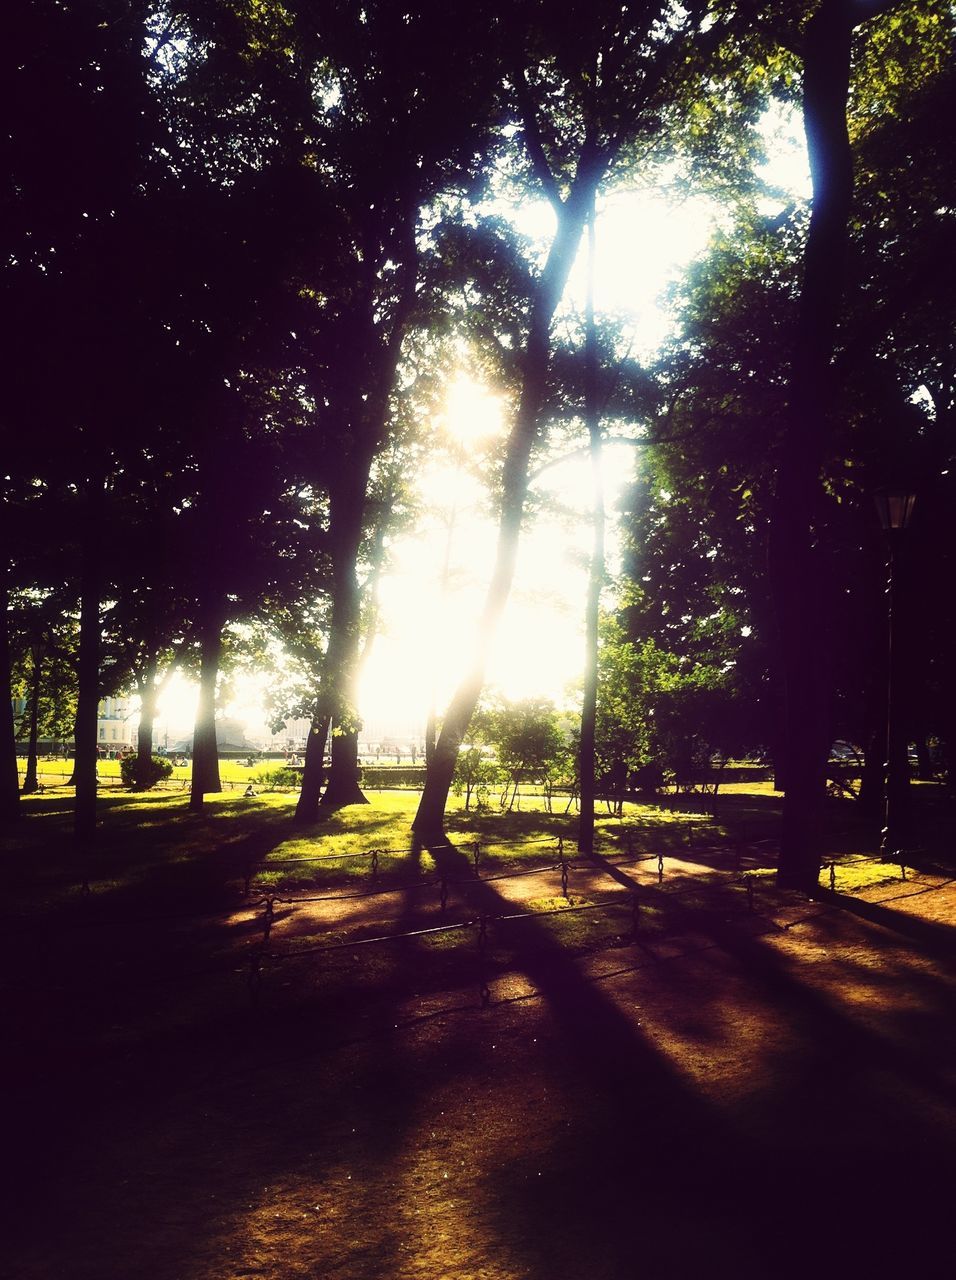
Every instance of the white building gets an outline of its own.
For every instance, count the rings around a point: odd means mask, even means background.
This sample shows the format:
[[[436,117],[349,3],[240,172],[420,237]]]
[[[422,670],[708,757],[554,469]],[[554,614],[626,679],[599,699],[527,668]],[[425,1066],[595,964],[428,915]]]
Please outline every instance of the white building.
[[[122,751],[135,745],[135,735],[133,725],[135,714],[131,699],[123,697],[108,697],[101,700],[98,707],[97,740],[98,748],[108,752]]]

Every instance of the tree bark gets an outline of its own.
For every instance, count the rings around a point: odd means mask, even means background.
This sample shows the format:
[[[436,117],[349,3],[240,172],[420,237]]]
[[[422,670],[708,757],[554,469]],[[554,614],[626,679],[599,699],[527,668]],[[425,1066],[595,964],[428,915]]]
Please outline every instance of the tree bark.
[[[330,771],[328,784],[321,800],[322,806],[339,807],[352,804],[365,804],[369,802],[360,788],[357,743],[358,737],[357,728],[342,729],[332,736],[330,755]]]
[[[778,655],[784,692],[785,790],[778,882],[782,885],[811,891],[819,877],[822,806],[826,782],[830,697],[828,593],[825,568],[813,538],[813,517],[822,503],[821,470],[830,433],[829,410],[832,400],[831,363],[843,287],[848,221],[853,180],[846,118],[853,20],[847,0],[827,0],[809,22],[805,33],[803,111],[813,185],[812,209],[804,260],[804,275],[790,377],[788,423],[779,462],[770,536],[770,569],[777,615]]]
[[[19,819],[21,812],[14,720],[12,708],[12,691],[8,615],[8,591],[4,582],[0,589],[0,822],[10,825]]]
[[[217,598],[207,604],[207,613],[201,628],[200,690],[193,740],[190,809],[202,810],[205,794],[221,792],[215,718],[216,706],[216,687],[218,678],[224,620],[224,607],[221,599]]]
[[[338,719],[331,715],[332,730],[328,784],[321,800],[323,806],[337,807],[368,803],[359,783],[357,700],[360,674],[371,654],[377,630],[377,592],[385,561],[385,536],[388,517],[384,510],[377,526],[369,559],[369,573],[364,588],[359,587],[356,568],[364,521],[347,533],[346,550],[349,560],[341,565],[340,619],[342,628],[338,673],[343,685],[334,696],[342,714]],[[354,511],[362,511],[359,496],[344,499]],[[362,483],[363,500],[371,470],[370,458]],[[368,603],[366,625],[362,627],[363,593]]]
[[[324,771],[324,760],[329,731],[329,716],[315,716],[313,720],[307,741],[302,782],[295,813],[294,820],[298,825],[314,822],[318,819],[321,791],[325,780]]]
[[[853,162],[846,117],[850,78],[852,33],[858,24],[893,7],[899,0],[825,0],[805,27],[803,57],[803,113],[813,191],[798,318],[790,373],[787,426],[779,460],[770,536],[770,569],[777,617],[778,655],[784,693],[786,795],[784,799],[778,884],[810,892],[817,887],[822,848],[822,815],[830,732],[833,644],[830,572],[813,535],[814,517],[824,503],[820,474],[832,436],[831,411],[835,390],[832,361],[844,287],[847,232],[853,189]]]
[[[585,654],[579,761],[579,787],[580,797],[578,847],[580,853],[590,857],[594,848],[595,774],[596,721],[599,667],[598,651],[600,600],[605,571],[605,517],[602,472],[602,447],[598,398],[598,355],[594,303],[595,207],[593,193],[588,221],[588,274],[586,310],[585,393],[585,414],[588,432],[593,488],[592,542],[585,616]]]
[[[39,710],[42,668],[42,657],[38,646],[34,644],[31,648],[31,677],[29,723],[27,759],[25,776],[22,790],[24,794],[32,794],[39,790],[38,771],[38,748]]]
[[[79,737],[79,728],[78,715],[79,707],[77,703],[77,707],[74,712],[72,741],[73,745],[72,758],[73,764],[71,772],[67,780],[66,785],[75,787],[76,783],[76,748]]]
[[[140,717],[137,732],[137,773],[141,779],[147,777],[153,751],[154,727],[157,709],[158,691],[156,685],[157,657],[154,653],[148,658],[142,675],[138,681],[138,692],[140,699]]]
[[[509,440],[502,475],[502,501],[495,563],[476,637],[475,652],[468,671],[458,687],[443,719],[412,830],[423,840],[440,839],[443,833],[444,815],[458,752],[483,687],[487,663],[494,635],[510,594],[515,571],[519,538],[528,484],[528,466],[544,398],[550,351],[550,329],[554,312],[563,293],[595,191],[605,171],[609,157],[597,152],[582,158],[573,188],[558,210],[558,228],[536,290],[525,353],[522,389],[515,421]]]
[[[330,530],[335,532],[332,548],[333,592],[329,642],[323,669],[323,679],[319,699],[320,720],[328,720],[331,739],[329,778],[320,804],[335,807],[368,803],[358,783],[357,730],[357,682],[361,636],[361,597],[357,574],[357,562],[363,534],[366,495],[373,454],[357,459],[330,495]]]
[[[80,843],[87,846],[94,840],[96,828],[97,766],[98,749],[97,734],[98,710],[100,697],[99,676],[101,637],[99,568],[95,546],[94,515],[92,510],[88,517],[90,528],[87,533],[81,594],[80,625],[78,660],[78,696],[76,718],[73,779],[75,784],[74,837]]]

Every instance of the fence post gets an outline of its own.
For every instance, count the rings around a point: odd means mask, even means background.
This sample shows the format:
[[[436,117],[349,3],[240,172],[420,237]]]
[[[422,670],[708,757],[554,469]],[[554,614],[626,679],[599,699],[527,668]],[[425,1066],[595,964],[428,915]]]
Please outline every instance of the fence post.
[[[490,1001],[491,992],[487,982],[486,965],[487,935],[487,928],[488,916],[482,915],[478,920],[479,929],[477,942],[478,950],[478,985],[479,995],[482,1007],[487,1007]]]
[[[263,956],[261,951],[258,950],[250,956],[250,969],[247,984],[251,999],[255,1002],[257,1002],[259,994]]]
[[[268,895],[265,901],[265,907],[263,921],[263,935],[262,944],[264,948],[268,943],[270,938],[271,930],[274,921],[275,901],[274,896]]]
[[[658,855],[658,884],[662,884],[664,872],[664,861],[663,856],[660,852]]]
[[[480,842],[476,840],[473,847],[473,857],[474,869],[476,877],[480,878],[479,873],[479,864],[481,852]]]

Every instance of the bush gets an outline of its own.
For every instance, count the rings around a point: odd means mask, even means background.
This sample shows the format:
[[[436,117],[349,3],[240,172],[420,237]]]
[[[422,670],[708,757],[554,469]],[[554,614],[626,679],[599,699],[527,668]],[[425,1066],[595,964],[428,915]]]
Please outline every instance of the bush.
[[[274,790],[282,788],[300,788],[303,772],[292,768],[280,766],[261,770],[252,776],[252,781],[258,786],[266,790]]]
[[[481,747],[473,745],[460,751],[457,758],[453,778],[453,790],[455,795],[463,795],[465,800],[465,810],[469,810],[473,800],[477,809],[482,810],[488,808],[490,789],[502,780],[503,772],[495,761],[485,756]]]
[[[147,790],[158,782],[171,776],[173,769],[172,761],[154,755],[141,765],[138,755],[129,755],[122,758],[120,765],[120,773],[123,784],[133,790]]]
[[[425,769],[423,765],[409,766],[363,765],[360,770],[360,785],[369,789],[414,789],[423,787],[425,779]]]

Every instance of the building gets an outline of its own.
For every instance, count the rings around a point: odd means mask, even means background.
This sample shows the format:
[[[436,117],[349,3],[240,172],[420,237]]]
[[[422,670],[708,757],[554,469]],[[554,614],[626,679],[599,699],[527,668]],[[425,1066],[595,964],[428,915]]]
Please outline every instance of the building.
[[[99,749],[108,753],[122,752],[135,746],[135,735],[132,722],[135,714],[130,698],[122,697],[108,697],[101,700],[98,707],[97,744]]]

